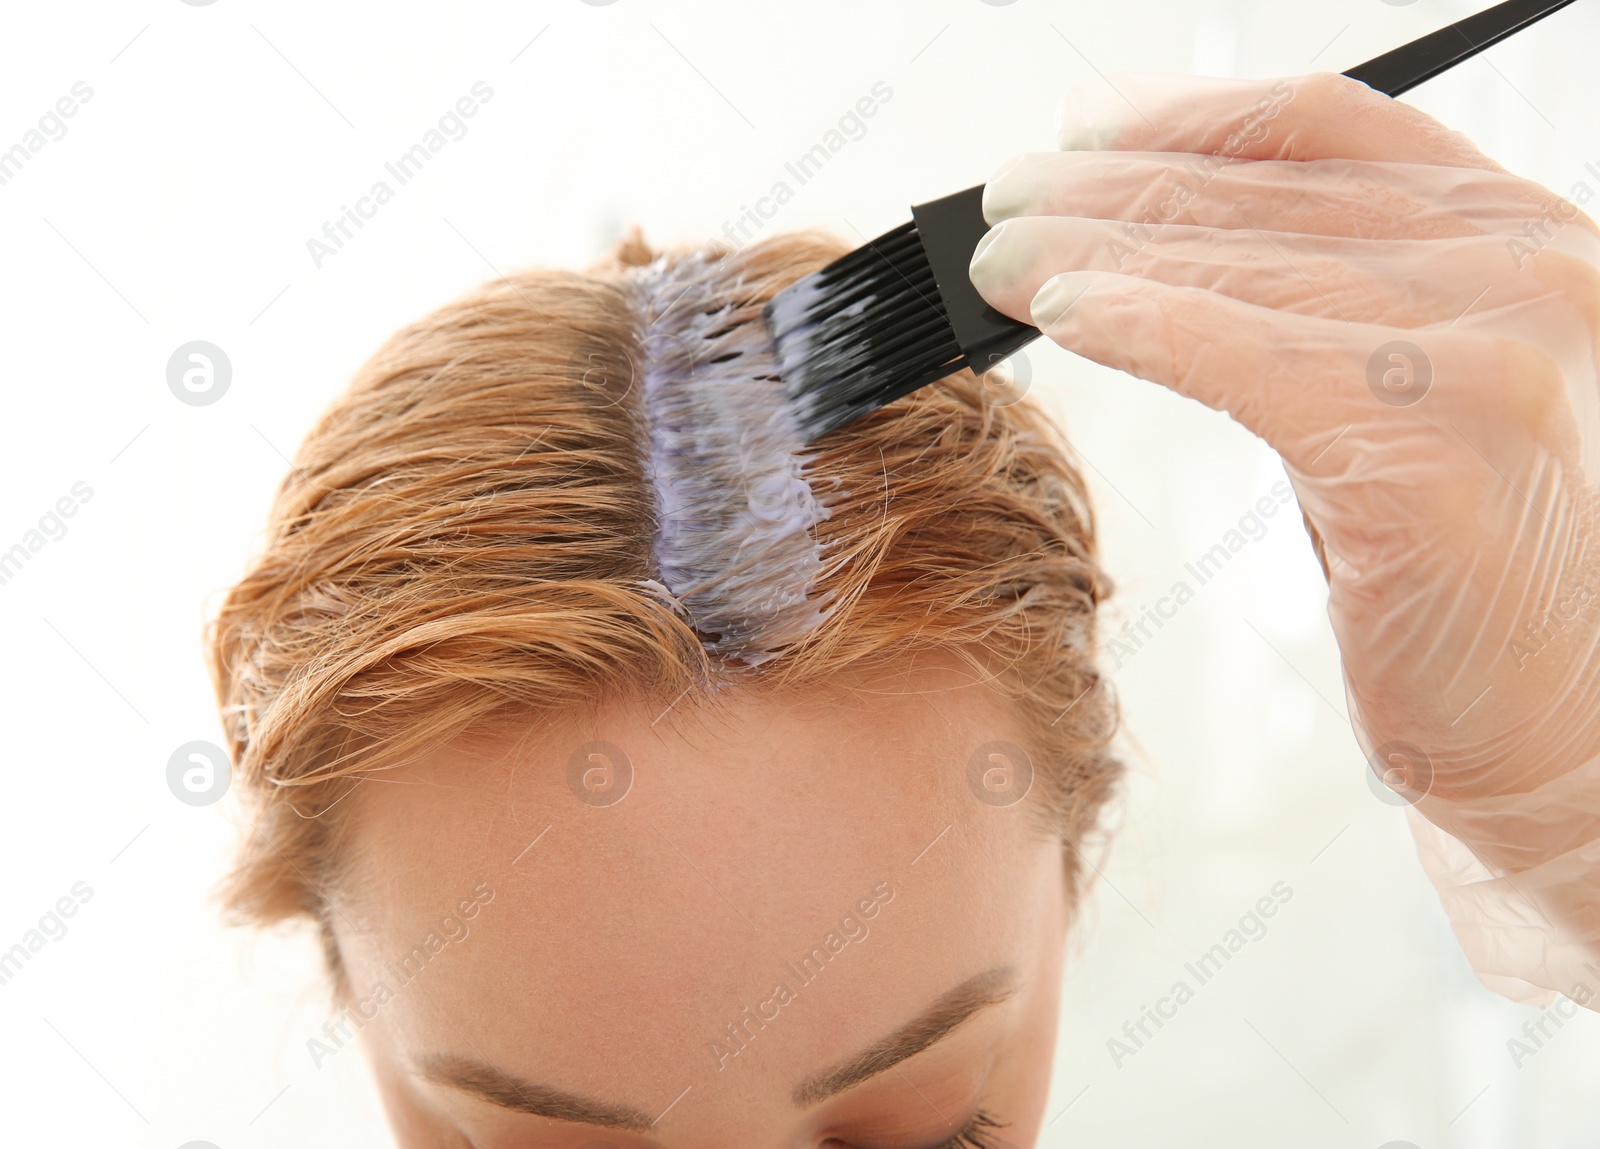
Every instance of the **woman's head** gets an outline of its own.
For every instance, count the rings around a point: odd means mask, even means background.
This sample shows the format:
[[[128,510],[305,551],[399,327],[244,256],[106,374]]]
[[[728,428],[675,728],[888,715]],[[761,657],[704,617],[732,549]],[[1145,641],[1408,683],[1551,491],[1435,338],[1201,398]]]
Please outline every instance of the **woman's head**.
[[[497,282],[396,334],[310,434],[278,496],[265,549],[220,610],[210,647],[225,723],[254,822],[228,891],[233,909],[256,923],[304,916],[317,923],[343,1012],[325,1046],[360,1030],[403,1145],[820,1145],[827,1136],[859,1149],[927,1149],[947,1143],[980,1106],[1029,1144],[1047,1084],[1062,936],[1081,876],[1080,846],[1116,781],[1113,704],[1093,666],[1094,612],[1105,591],[1082,482],[1057,434],[1027,402],[997,407],[969,372],[956,374],[779,460],[767,420],[776,384],[763,351],[759,309],[775,292],[844,250],[818,237],[786,236],[732,252],[653,257],[633,240],[590,273],[535,271]],[[717,459],[744,449],[751,482],[702,481],[705,443]]]

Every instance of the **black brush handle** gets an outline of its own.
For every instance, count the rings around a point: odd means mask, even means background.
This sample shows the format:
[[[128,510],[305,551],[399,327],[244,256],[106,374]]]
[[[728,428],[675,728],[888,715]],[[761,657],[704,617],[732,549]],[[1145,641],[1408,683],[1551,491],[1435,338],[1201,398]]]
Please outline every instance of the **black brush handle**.
[[[1575,0],[1505,0],[1503,2],[1350,69],[1343,74],[1390,96],[1397,96],[1465,60],[1518,31],[1571,4]]]
[[[912,207],[913,220],[951,328],[967,367],[981,375],[1040,335],[1038,328],[1018,322],[993,308],[980,295],[970,280],[969,269],[977,244],[989,228],[982,211],[984,184]]]
[[[967,271],[976,245],[990,228],[982,213],[983,184],[913,207],[912,214],[952,328],[968,367],[980,375],[1039,336],[1038,329],[1005,316],[987,304],[972,285]],[[1575,1],[1573,0],[1508,0],[1352,68],[1343,74],[1392,97],[1397,96]]]

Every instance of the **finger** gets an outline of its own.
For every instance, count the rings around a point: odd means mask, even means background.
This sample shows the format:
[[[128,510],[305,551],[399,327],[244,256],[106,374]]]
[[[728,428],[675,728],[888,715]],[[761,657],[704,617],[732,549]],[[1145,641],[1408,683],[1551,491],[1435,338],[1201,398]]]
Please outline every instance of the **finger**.
[[[1096,77],[1071,90],[1063,100],[1058,125],[1058,145],[1065,150],[1100,149],[1191,152],[1249,159],[1355,159],[1503,170],[1464,136],[1417,109],[1378,92],[1359,81],[1329,71],[1273,80],[1231,79],[1158,73],[1124,72]]]
[[[1342,440],[1341,459],[1353,456],[1365,466],[1363,481],[1380,485],[1386,465],[1412,469],[1416,458],[1442,455],[1436,448],[1420,446],[1444,434],[1439,420],[1462,419],[1464,411],[1483,406],[1479,377],[1498,360],[1498,340],[1471,332],[1413,331],[1275,311],[1198,288],[1174,286],[1101,271],[1071,271],[1048,279],[1032,302],[1031,321],[1060,346],[1112,368],[1161,385],[1225,413],[1266,441],[1294,468],[1311,474],[1334,439]]]
[[[1592,262],[1557,250],[1519,264],[1501,237],[1477,236],[1436,240],[1366,240],[1279,232],[1218,229],[1173,224],[1151,230],[1113,221],[1057,216],[1026,216],[1002,222],[979,242],[969,269],[970,280],[991,306],[1016,319],[1031,323],[1031,301],[1045,282],[1064,269],[1116,272],[1182,287],[1203,288],[1261,307],[1339,320],[1404,328],[1456,323],[1470,310],[1479,315],[1559,292],[1600,300],[1600,273]]]
[[[1237,229],[1246,227],[1367,238],[1392,237],[1434,238],[1484,233],[1521,234],[1532,221],[1559,229],[1577,220],[1594,227],[1577,207],[1539,185],[1505,173],[1405,163],[1331,160],[1306,161],[1225,161],[1209,156],[1163,152],[1044,152],[1022,154],[1000,168],[984,187],[984,215],[990,224],[1019,215],[1069,215],[1132,221],[1148,227],[1168,222]]]

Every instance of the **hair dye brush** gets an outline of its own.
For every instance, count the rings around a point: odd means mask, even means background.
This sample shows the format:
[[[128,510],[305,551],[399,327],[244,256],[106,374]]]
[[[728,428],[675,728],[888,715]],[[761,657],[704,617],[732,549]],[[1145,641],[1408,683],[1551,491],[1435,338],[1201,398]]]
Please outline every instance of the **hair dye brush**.
[[[983,373],[1042,333],[991,308],[972,286],[967,272],[975,247],[989,227],[982,214],[983,184],[911,208],[913,219],[795,283],[771,299],[764,311],[789,405],[807,442],[966,366]],[[1569,4],[1574,0],[1508,0],[1344,72],[1386,95],[1397,96]]]

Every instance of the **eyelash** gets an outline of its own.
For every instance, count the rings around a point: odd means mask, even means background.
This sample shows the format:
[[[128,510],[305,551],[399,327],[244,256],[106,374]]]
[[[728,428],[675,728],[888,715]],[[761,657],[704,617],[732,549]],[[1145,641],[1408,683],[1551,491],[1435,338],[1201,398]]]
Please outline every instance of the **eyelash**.
[[[994,1144],[988,1131],[1005,1127],[1006,1123],[998,1121],[987,1110],[979,1109],[966,1126],[950,1140],[934,1148],[937,1149],[994,1149]]]

